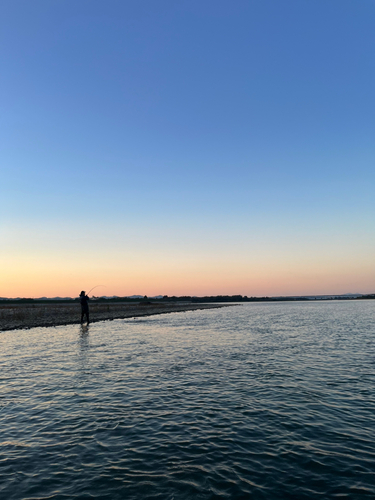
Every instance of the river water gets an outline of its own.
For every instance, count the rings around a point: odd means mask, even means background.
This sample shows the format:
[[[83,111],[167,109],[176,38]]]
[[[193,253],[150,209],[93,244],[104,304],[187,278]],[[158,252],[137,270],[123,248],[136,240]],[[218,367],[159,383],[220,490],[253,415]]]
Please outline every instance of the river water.
[[[220,309],[168,314],[151,317],[95,323],[85,329],[78,325],[0,332],[0,496],[3,500],[122,499],[302,499],[375,499],[375,301],[328,301],[285,303],[252,303]]]

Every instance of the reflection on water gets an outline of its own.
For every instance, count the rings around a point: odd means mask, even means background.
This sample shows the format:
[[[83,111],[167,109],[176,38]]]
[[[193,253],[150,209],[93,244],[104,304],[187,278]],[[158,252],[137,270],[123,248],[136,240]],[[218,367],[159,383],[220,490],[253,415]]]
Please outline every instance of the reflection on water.
[[[78,342],[79,344],[79,352],[82,356],[82,358],[86,357],[88,349],[90,348],[89,328],[91,328],[87,325],[80,325],[79,338]]]
[[[83,337],[87,337],[87,335],[89,332],[89,325],[85,324],[80,324],[80,336]]]
[[[375,498],[374,459],[375,393],[374,301],[353,302],[254,304],[217,310],[198,311],[137,319],[1,333],[0,410],[0,496],[8,500],[92,498],[109,499],[204,499],[221,498],[284,499]]]
[[[79,327],[79,331],[78,344],[79,348],[76,354],[77,364],[76,375],[78,381],[80,386],[86,378],[90,375],[90,366],[89,355],[90,343],[89,330],[90,326],[81,324]]]

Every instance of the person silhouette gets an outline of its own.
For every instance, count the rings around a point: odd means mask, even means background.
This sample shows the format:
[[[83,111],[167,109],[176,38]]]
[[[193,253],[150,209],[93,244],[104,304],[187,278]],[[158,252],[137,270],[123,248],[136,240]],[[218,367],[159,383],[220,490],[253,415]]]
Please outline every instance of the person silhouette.
[[[83,323],[84,316],[86,316],[87,322],[88,325],[89,323],[89,309],[88,304],[89,298],[86,294],[85,291],[81,291],[79,298],[80,299],[81,309],[81,323]]]

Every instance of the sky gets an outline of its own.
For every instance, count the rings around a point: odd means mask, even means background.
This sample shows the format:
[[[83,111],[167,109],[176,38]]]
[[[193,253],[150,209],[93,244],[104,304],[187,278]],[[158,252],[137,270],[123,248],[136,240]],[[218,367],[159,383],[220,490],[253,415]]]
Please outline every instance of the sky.
[[[106,295],[219,295],[276,296],[375,292],[375,91],[375,0],[367,0],[75,0],[2,0],[0,8],[0,297],[74,296],[100,283],[96,293]]]

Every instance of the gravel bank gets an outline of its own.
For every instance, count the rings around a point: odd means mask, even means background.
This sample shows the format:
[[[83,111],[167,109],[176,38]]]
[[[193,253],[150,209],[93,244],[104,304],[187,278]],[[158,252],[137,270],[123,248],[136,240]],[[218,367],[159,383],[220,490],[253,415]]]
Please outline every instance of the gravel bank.
[[[26,329],[36,327],[46,327],[80,323],[80,304],[50,304],[18,304],[0,305],[0,331],[19,329]],[[153,315],[158,314],[225,307],[229,304],[194,304],[162,303],[141,303],[137,304],[131,303],[92,303],[90,305],[90,322],[95,322],[109,320]]]

